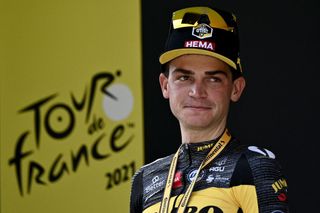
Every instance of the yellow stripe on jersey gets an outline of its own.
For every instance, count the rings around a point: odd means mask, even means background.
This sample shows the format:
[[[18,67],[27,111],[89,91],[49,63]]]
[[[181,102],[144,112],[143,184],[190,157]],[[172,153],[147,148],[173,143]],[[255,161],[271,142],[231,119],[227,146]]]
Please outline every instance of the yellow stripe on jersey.
[[[193,191],[187,207],[185,212],[190,212],[195,213],[199,212],[222,213],[237,213],[240,207],[245,213],[258,213],[258,205],[256,191],[254,186],[250,185],[241,185],[230,188],[219,188],[213,187],[198,191]],[[178,206],[184,194],[180,194],[182,195],[170,197],[169,212],[171,212],[173,207],[174,201],[176,200],[174,208],[178,208]],[[144,210],[143,213],[156,213],[159,211],[160,201]]]

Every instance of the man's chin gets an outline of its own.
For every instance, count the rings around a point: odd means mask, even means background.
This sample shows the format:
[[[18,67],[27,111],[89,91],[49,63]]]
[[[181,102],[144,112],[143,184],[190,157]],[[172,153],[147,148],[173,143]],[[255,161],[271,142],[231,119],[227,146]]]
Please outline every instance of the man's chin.
[[[181,122],[184,126],[189,128],[190,129],[195,129],[199,130],[207,128],[209,126],[210,122],[208,119],[208,117],[203,118],[202,116],[202,118],[196,117],[190,118],[192,117],[188,117],[188,119],[185,119]]]

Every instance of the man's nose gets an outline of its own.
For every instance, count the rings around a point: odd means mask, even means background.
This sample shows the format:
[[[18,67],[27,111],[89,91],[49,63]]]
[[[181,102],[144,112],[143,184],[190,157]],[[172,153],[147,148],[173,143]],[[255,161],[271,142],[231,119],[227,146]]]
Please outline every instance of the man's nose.
[[[207,93],[205,88],[205,84],[204,86],[203,82],[196,82],[190,87],[189,96],[196,98],[203,98],[207,97]]]

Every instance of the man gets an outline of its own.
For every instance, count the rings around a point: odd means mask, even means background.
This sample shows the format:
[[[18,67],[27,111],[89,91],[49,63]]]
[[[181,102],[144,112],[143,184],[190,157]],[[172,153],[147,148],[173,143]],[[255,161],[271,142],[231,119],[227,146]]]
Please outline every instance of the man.
[[[227,131],[227,119],[230,101],[238,101],[245,87],[245,83],[240,64],[239,53],[238,34],[235,16],[227,12],[206,7],[192,7],[179,10],[173,13],[171,26],[164,53],[159,57],[164,71],[158,76],[164,98],[169,99],[171,111],[178,120],[180,125],[182,144],[176,153],[151,163],[141,168],[133,178],[130,208],[132,212],[159,213],[174,212],[255,213],[280,213],[289,212],[287,199],[287,182],[281,173],[281,169],[272,151],[254,146],[244,146]]]

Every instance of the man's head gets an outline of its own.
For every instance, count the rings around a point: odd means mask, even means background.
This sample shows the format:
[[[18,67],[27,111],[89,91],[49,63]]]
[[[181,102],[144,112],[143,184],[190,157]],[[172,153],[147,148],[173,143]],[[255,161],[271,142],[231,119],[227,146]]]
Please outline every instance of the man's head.
[[[160,56],[159,60],[163,67],[163,71],[168,69],[167,63],[176,58],[182,55],[191,54],[198,54],[211,56],[223,61],[229,65],[233,74],[233,79],[235,79],[242,75],[239,54],[239,50],[238,31],[235,16],[228,12],[207,7],[191,7],[175,11],[172,15],[172,21],[170,27],[169,33],[164,52]]]
[[[240,66],[238,38],[236,25],[234,16],[229,13],[214,10],[206,7],[193,7],[184,9],[174,12],[168,40],[164,52],[159,59],[164,68],[159,78],[163,96],[169,100],[171,110],[180,123],[182,129],[210,131],[212,129],[223,129],[226,124],[230,101],[237,101],[240,97],[245,86],[245,83]]]

